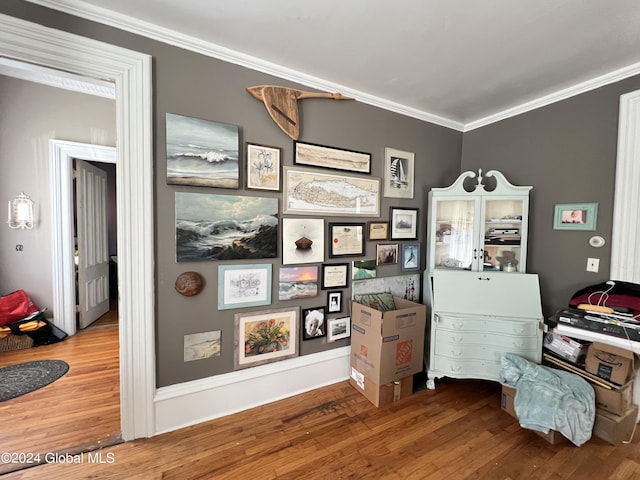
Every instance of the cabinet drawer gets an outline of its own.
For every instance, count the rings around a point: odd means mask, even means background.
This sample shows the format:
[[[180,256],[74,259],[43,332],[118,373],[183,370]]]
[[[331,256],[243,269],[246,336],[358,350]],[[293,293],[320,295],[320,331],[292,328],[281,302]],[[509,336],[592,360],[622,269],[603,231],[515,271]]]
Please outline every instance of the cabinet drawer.
[[[496,349],[512,351],[531,350],[541,347],[541,336],[533,335],[524,336],[514,335],[507,335],[500,333],[492,333],[472,332],[456,331],[440,329],[436,329],[434,336],[435,340],[435,348],[437,352],[439,347],[450,346],[454,347],[459,346],[469,349],[475,348],[477,346],[490,346]]]
[[[453,377],[489,379],[498,381],[500,377],[501,362],[475,360],[455,359],[436,355],[433,364],[430,368],[445,374],[449,374]]]
[[[480,344],[476,345],[459,345],[447,343],[436,343],[434,354],[437,356],[453,359],[468,359],[485,360],[500,363],[503,352],[513,353],[529,359],[535,359],[539,357],[539,353],[540,347],[534,337],[528,344],[523,346],[517,345],[512,346],[498,347],[491,345],[484,345]]]
[[[488,317],[480,317],[456,315],[434,314],[434,328],[454,331],[469,332],[482,332],[512,335],[531,336],[535,336],[539,330],[538,319],[524,319],[510,318]]]

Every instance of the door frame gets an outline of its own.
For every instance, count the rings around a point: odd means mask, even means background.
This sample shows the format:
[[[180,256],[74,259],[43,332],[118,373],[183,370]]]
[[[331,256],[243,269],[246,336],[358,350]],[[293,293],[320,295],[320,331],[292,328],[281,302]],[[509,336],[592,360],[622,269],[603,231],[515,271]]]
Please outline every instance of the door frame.
[[[116,85],[116,119],[117,157],[120,161],[116,176],[117,185],[119,264],[118,280],[120,292],[119,313],[120,362],[120,405],[122,438],[126,440],[153,436],[155,428],[155,348],[154,344],[155,302],[153,206],[152,69],[151,56],[5,15],[0,13],[0,55],[13,59],[93,78],[111,81]]]
[[[73,160],[76,159],[116,164],[117,160],[116,147],[89,144],[53,139],[49,139],[50,172],[52,249],[53,299],[54,322],[69,335],[73,335],[77,332],[76,319],[75,271],[74,259],[73,192]]]

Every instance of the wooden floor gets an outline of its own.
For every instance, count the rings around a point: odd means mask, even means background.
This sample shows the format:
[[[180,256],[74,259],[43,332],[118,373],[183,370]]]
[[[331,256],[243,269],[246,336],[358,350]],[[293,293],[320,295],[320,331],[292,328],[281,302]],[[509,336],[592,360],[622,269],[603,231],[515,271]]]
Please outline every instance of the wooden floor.
[[[569,479],[628,480],[640,478],[640,442],[637,435],[631,444],[613,446],[594,438],[579,448],[568,442],[553,446],[531,431],[521,429],[515,420],[499,408],[500,386],[492,382],[443,380],[434,391],[422,390],[389,406],[377,409],[345,381],[261,407],[152,438],[123,443],[89,454],[55,460],[50,463],[7,474],[2,479],[137,479],[141,480],[170,479],[433,479],[494,479],[499,480],[540,479]]]
[[[113,308],[110,313],[104,316],[88,328],[56,344],[0,353],[0,367],[33,360],[52,359],[65,360],[70,366],[69,371],[60,379],[45,387],[22,396],[0,403],[0,452],[32,453],[76,451],[83,451],[120,441],[119,354],[117,312]],[[4,464],[0,460],[0,474],[23,466]]]

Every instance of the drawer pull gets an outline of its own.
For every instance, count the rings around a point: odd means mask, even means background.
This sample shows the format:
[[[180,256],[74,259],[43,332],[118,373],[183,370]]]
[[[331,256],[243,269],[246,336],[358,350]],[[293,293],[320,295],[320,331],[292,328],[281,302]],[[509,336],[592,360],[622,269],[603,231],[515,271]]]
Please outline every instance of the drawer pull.
[[[461,351],[455,351],[451,350],[451,355],[454,357],[458,357],[462,356],[463,352]]]

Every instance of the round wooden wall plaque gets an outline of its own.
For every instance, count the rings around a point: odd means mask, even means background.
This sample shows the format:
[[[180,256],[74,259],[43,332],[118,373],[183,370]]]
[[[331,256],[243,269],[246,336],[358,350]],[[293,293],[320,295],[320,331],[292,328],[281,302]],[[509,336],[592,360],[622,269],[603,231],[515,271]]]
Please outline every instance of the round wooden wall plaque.
[[[176,280],[175,284],[175,288],[177,292],[185,296],[192,296],[196,295],[201,292],[204,284],[203,278],[196,272],[186,272],[179,275]]]

